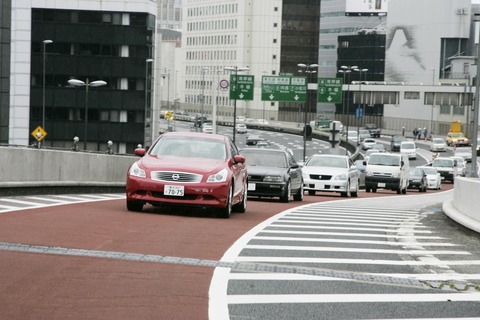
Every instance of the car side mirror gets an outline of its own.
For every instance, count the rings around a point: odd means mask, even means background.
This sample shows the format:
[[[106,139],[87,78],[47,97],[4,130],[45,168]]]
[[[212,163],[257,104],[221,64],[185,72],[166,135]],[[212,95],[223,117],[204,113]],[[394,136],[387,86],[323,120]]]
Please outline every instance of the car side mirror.
[[[233,159],[234,163],[245,163],[245,157],[241,155],[235,155]]]
[[[143,148],[137,148],[134,150],[134,154],[140,157],[142,157],[146,154],[146,150]]]

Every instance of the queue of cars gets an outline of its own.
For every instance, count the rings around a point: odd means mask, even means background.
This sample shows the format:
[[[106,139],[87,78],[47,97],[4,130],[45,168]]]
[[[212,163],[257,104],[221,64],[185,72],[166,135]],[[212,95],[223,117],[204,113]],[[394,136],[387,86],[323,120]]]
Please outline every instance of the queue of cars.
[[[321,192],[339,193],[343,197],[357,197],[362,186],[369,192],[384,188],[393,190],[400,194],[405,194],[407,189],[417,189],[423,193],[428,189],[440,189],[442,179],[453,182],[456,176],[465,175],[464,159],[460,157],[437,157],[427,166],[410,168],[408,160],[416,157],[415,141],[400,141],[400,154],[391,154],[386,151],[385,145],[371,138],[364,138],[362,148],[372,152],[367,160],[353,162],[347,155],[319,154],[313,155],[303,164],[296,161],[291,151],[270,148],[268,141],[257,135],[247,135],[245,149],[238,149],[230,138],[203,129],[208,128],[208,123],[202,123],[202,133],[188,132],[168,132],[161,135],[148,150],[139,148],[134,151],[141,158],[130,166],[127,174],[126,203],[128,211],[142,211],[145,204],[156,206],[166,205],[189,206],[204,208],[209,207],[215,209],[220,217],[229,218],[232,212],[245,212],[247,207],[247,197],[276,198],[283,202],[302,201],[305,192],[311,195]],[[403,149],[412,149],[414,153],[408,153]]]

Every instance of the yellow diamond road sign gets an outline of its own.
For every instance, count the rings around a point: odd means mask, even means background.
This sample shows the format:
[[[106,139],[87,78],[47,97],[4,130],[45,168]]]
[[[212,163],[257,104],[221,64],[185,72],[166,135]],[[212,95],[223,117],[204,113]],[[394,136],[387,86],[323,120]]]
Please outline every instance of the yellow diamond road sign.
[[[47,133],[41,126],[38,126],[37,128],[33,130],[31,134],[37,141],[41,141],[46,137]]]

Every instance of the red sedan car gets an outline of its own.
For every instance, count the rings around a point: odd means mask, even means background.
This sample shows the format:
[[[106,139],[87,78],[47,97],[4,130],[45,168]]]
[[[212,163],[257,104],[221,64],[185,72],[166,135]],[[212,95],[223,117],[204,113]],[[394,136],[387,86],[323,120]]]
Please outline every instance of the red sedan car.
[[[245,212],[247,205],[247,169],[244,156],[240,155],[237,148],[229,138],[223,135],[188,132],[169,132],[160,136],[148,151],[141,148],[135,150],[135,154],[143,157],[132,164],[127,173],[126,192],[126,201],[127,209],[131,211],[141,211],[146,203],[154,205],[165,204],[187,206],[210,207],[218,208],[221,217],[229,218],[232,211]]]

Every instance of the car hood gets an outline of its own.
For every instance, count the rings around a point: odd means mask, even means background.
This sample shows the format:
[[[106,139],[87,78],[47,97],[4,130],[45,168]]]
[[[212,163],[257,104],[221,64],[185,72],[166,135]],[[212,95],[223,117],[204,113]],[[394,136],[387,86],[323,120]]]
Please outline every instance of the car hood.
[[[282,175],[286,173],[287,172],[287,168],[270,167],[264,166],[250,166],[252,165],[247,166],[248,175],[263,175],[261,176],[268,175]]]
[[[310,174],[315,174],[332,175],[336,175],[348,173],[348,169],[346,168],[325,167],[311,166],[304,166],[302,169],[303,173]]]
[[[198,158],[187,158],[171,156],[156,156],[146,155],[141,159],[139,160],[140,166],[147,171],[176,171],[194,173],[200,174],[213,172],[214,171],[223,169],[226,165],[226,160],[221,160]]]

